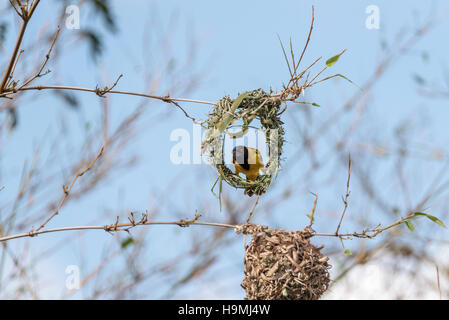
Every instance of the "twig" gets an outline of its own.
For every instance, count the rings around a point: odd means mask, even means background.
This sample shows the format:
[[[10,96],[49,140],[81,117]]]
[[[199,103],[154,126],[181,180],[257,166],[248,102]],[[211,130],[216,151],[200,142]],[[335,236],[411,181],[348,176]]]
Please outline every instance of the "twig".
[[[10,82],[13,78],[13,75],[15,71],[16,67],[21,55],[24,51],[22,48],[19,52],[17,57],[10,74],[6,84],[7,88],[10,84]],[[13,86],[14,88],[14,85]]]
[[[22,13],[20,13],[16,7],[13,2],[13,0],[9,0],[10,3],[13,8],[16,12],[18,16],[22,17],[23,20]]]
[[[333,74],[335,75],[329,76],[314,82],[310,82],[306,85],[304,86],[309,87],[310,87],[322,82],[329,80],[336,77],[340,77],[342,75],[338,74]]]
[[[194,223],[198,221],[201,216],[201,215],[196,212],[193,219],[189,220],[185,220],[181,219],[177,224],[178,226],[183,227],[187,227]]]
[[[162,100],[165,102],[170,103],[174,105],[180,109],[184,114],[186,117],[190,119],[194,122],[198,121],[197,120],[191,116],[186,112],[184,108],[182,108],[180,104],[174,100],[167,97],[167,100]]]
[[[286,59],[290,74],[291,77],[285,89],[292,88],[296,86],[297,86],[297,82],[304,74],[308,68],[300,73],[300,75],[297,75],[297,71],[299,67],[309,43],[313,28],[314,20],[314,6],[312,6],[312,16],[310,28],[309,30],[308,37],[302,51],[299,59],[297,63],[295,63],[294,55],[291,40],[290,38],[290,48],[292,59],[293,72],[292,72],[287,58],[286,57],[284,49],[283,48],[284,54],[284,55]],[[310,65],[309,68],[311,67]]]
[[[60,27],[58,26],[57,30],[51,44],[49,49],[46,55],[45,54],[45,59],[37,73],[29,79],[22,84],[18,89],[19,90],[20,90],[28,85],[37,78],[41,77],[46,74],[50,72],[49,70],[44,73],[42,73],[43,70],[50,58],[51,53],[58,37],[60,32]]]
[[[98,85],[96,88],[96,94],[100,97],[104,97],[105,94],[110,92],[111,90],[115,88],[118,83],[118,82],[123,76],[123,74],[120,74],[119,76],[111,87],[109,89],[106,85],[103,89],[98,88]]]
[[[23,14],[19,14],[17,9],[13,6],[16,11],[22,19],[23,21],[18,37],[9,62],[2,81],[0,85],[0,93],[3,92],[10,77],[11,72],[16,60],[23,38],[25,32],[29,21],[33,14],[36,8],[40,1],[41,0],[37,0],[32,3],[30,8],[21,7],[22,13]]]
[[[314,220],[314,215],[316,208],[318,197],[318,195],[314,193],[310,192],[315,196],[315,198],[313,202],[313,206],[310,216],[310,220],[309,227],[312,227]]]
[[[348,175],[346,187],[346,193],[344,198],[343,199],[344,207],[339,223],[335,232],[336,236],[338,234],[341,224],[348,206],[348,200],[350,192],[349,189],[351,173],[351,158],[349,154],[348,159]]]
[[[439,270],[438,265],[435,265],[436,269],[437,280],[437,284],[439,293],[439,297],[441,301],[442,299],[442,293],[440,285],[440,281]]]
[[[252,218],[256,207],[259,201],[260,197],[260,194],[257,198],[255,203],[246,221],[248,224],[250,220]]]
[[[125,91],[112,90],[122,76],[121,74],[117,80],[111,88],[106,87],[103,89],[98,88],[98,87],[94,89],[78,87],[66,86],[51,86],[47,85],[27,87],[22,86],[19,88],[8,88],[4,90],[0,94],[0,98],[11,98],[7,94],[16,93],[20,91],[35,90],[64,90],[81,91],[94,93],[101,97],[102,97],[106,94],[119,94],[137,96],[148,98],[155,99],[168,103],[170,103],[174,105],[183,112],[186,117],[197,123],[197,120],[186,112],[186,110],[177,102],[187,102],[203,104],[215,105],[215,103],[213,102],[191,99],[179,98],[171,98],[169,95],[165,96],[159,96],[141,93]],[[29,80],[33,80],[37,77],[35,77]]]
[[[56,232],[72,231],[89,230],[104,230],[109,232],[118,231],[125,231],[131,227],[153,225],[171,225],[184,226],[197,225],[230,228],[234,229],[238,227],[238,225],[232,225],[228,224],[207,222],[189,221],[179,220],[181,221],[163,222],[148,222],[140,223],[136,222],[124,223],[120,224],[116,223],[109,225],[84,226],[66,227],[55,228],[51,229],[39,230],[31,230],[30,232],[8,236],[0,237],[0,242],[3,242],[14,239],[28,237],[32,237],[36,236],[40,234]]]
[[[314,20],[314,6],[312,6],[312,18],[309,32],[308,37],[306,41],[306,43],[301,54],[297,64],[295,67],[295,72],[299,66],[301,62],[305,52],[308,46],[311,36],[313,28]]]
[[[64,185],[63,187],[64,195],[60,202],[59,203],[56,209],[50,217],[45,220],[45,222],[40,225],[34,232],[38,232],[51,220],[57,215],[59,214],[59,212],[67,198],[68,197],[71,190],[78,179],[80,177],[83,175],[92,168],[94,164],[102,155],[104,150],[104,146],[103,145],[100,149],[100,150],[96,156],[90,163],[87,168],[86,168],[77,174],[76,175],[72,181],[69,187],[67,189]]]
[[[309,87],[313,86],[313,85],[323,81],[328,80],[335,77],[339,76],[338,74],[336,75],[331,76],[315,82],[313,82],[318,76],[328,68],[327,64],[323,69],[314,76],[305,86],[305,87]],[[343,49],[342,52],[339,53],[338,56],[341,56],[346,50],[347,49]]]
[[[298,62],[295,62],[295,57],[291,40],[290,38],[290,51],[292,62],[292,67],[290,67],[290,63],[288,59],[282,42],[279,37],[281,45],[282,50],[289,70],[290,78],[287,85],[283,85],[283,90],[279,93],[272,95],[272,97],[276,97],[280,98],[282,102],[290,101],[294,101],[302,92],[304,95],[304,88],[307,87],[307,80],[303,85],[299,86],[298,82],[303,76],[307,71],[310,68],[319,60],[321,59],[321,57],[317,59],[308,67],[302,71],[298,74],[297,72],[304,55],[309,43],[311,36],[313,28],[314,20],[314,8],[312,5],[312,17],[309,31],[307,39],[300,56]]]
[[[413,212],[405,217],[400,219],[393,223],[385,227],[381,228],[380,224],[375,227],[371,229],[366,229],[361,232],[347,233],[343,234],[337,233],[313,233],[313,236],[323,236],[345,238],[350,239],[354,237],[357,238],[367,238],[371,239],[374,238],[381,233],[407,221],[414,216],[415,216]]]
[[[11,71],[15,63],[18,52],[26,29],[27,24],[28,23],[24,20],[17,39],[15,47],[14,47],[12,55],[6,70],[2,81],[0,85],[0,92],[4,92],[3,91],[10,76]]]
[[[4,97],[8,94],[15,93],[20,91],[35,90],[64,90],[81,91],[95,93],[97,94],[98,88],[95,89],[79,87],[58,85],[43,85],[39,86],[33,86],[21,88],[13,89],[7,89],[0,93],[0,98]],[[118,94],[138,96],[160,100],[166,102],[178,101],[181,102],[189,102],[202,104],[215,105],[214,102],[205,101],[193,99],[179,98],[172,98],[168,96],[159,96],[141,93],[127,91],[109,90],[108,89],[107,93],[114,94]]]

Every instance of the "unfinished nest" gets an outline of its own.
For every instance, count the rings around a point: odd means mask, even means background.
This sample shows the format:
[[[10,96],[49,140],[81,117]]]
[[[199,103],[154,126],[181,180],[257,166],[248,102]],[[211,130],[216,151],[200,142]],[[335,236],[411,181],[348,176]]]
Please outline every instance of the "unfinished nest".
[[[205,139],[202,144],[202,148],[203,152],[207,150],[212,163],[216,168],[221,178],[233,187],[244,189],[244,193],[250,196],[254,194],[260,195],[265,193],[271,182],[272,176],[276,173],[280,166],[280,157],[282,153],[282,148],[284,140],[284,134],[283,123],[280,119],[282,101],[279,97],[273,97],[266,93],[261,89],[257,89],[240,95],[237,99],[232,100],[227,96],[218,101],[213,111],[206,121],[208,128]],[[258,119],[264,131],[269,150],[269,160],[265,167],[263,174],[253,181],[249,181],[235,174],[225,165],[223,148],[224,142],[224,134],[227,133],[233,138],[242,137],[246,132],[249,125],[254,119]],[[238,133],[231,133],[227,132],[228,127],[240,119],[244,120],[243,121],[242,131]]]
[[[246,292],[246,298],[250,300],[317,300],[327,290],[330,280],[328,271],[331,266],[327,263],[328,258],[322,255],[320,251],[324,246],[317,248],[308,241],[312,234],[312,230],[308,227],[301,231],[287,231],[280,229],[272,229],[268,227],[251,224],[239,226],[236,231],[253,236],[252,240],[245,249],[245,277],[241,284]]]

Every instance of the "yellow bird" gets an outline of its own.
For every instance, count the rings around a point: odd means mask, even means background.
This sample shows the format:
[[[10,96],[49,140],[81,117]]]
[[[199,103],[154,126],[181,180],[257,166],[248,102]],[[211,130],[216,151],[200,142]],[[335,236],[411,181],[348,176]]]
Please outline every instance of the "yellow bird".
[[[259,169],[264,168],[264,164],[261,156],[259,150],[252,148],[244,146],[236,146],[233,150],[233,162],[235,166],[235,173],[237,176],[240,172],[246,175],[247,180],[256,180],[259,174]]]

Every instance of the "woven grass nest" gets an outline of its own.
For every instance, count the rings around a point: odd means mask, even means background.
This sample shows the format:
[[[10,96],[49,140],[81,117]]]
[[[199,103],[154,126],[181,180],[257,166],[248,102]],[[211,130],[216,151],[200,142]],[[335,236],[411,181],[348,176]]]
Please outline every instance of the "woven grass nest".
[[[280,229],[272,229],[265,226],[246,224],[239,227],[236,231],[244,234],[251,235],[252,239],[245,249],[245,276],[241,284],[246,292],[246,298],[250,300],[318,300],[327,289],[330,281],[328,270],[332,267],[327,263],[328,259],[319,252],[324,246],[317,248],[308,241],[312,234],[312,230],[308,227],[300,231],[287,231]]]
[[[206,139],[202,142],[202,148],[203,152],[207,150],[212,163],[216,168],[221,178],[233,187],[244,189],[244,193],[250,196],[254,194],[260,195],[265,193],[271,182],[273,176],[280,167],[280,157],[282,153],[282,148],[284,140],[284,134],[283,123],[280,119],[280,115],[285,109],[281,110],[282,100],[277,97],[272,97],[261,89],[243,93],[237,98],[233,100],[228,96],[226,96],[217,102],[214,109],[206,121],[207,125]],[[223,148],[224,142],[224,136],[226,133],[235,138],[243,136],[246,132],[249,125],[254,119],[258,119],[264,131],[269,150],[270,158],[265,167],[263,174],[253,181],[249,181],[235,174],[225,165]],[[241,119],[243,122],[242,131],[238,133],[231,133],[227,132],[228,127]]]

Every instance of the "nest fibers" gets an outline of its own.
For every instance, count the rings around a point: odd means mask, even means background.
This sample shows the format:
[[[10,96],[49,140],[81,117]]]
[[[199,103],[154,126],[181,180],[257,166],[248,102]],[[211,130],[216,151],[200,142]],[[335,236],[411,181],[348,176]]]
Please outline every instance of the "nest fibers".
[[[246,246],[244,262],[245,266],[245,277],[241,284],[246,292],[246,298],[252,300],[311,300],[318,299],[327,290],[330,280],[328,271],[331,266],[327,263],[328,259],[319,252],[324,246],[317,248],[308,241],[312,234],[312,230],[308,227],[301,231],[287,231],[280,229],[275,230],[268,227],[251,224],[247,224],[237,227],[236,232],[252,235],[252,241]]]
[[[227,96],[218,101],[213,111],[206,120],[207,126],[206,138],[202,144],[202,152],[208,151],[210,160],[217,170],[223,180],[233,187],[245,189],[245,194],[251,196],[254,194],[260,195],[265,193],[271,182],[272,176],[276,173],[280,166],[280,157],[282,153],[282,148],[284,140],[284,134],[283,123],[280,119],[280,115],[285,109],[281,110],[282,100],[278,97],[273,97],[264,92],[261,88],[253,91],[243,93],[237,98],[232,100]],[[269,150],[269,160],[265,167],[263,174],[253,181],[249,181],[235,174],[228,168],[224,165],[223,144],[225,132],[233,138],[237,138],[243,136],[247,131],[249,125],[254,119],[258,119],[264,131]],[[240,118],[243,122],[242,130],[237,133],[231,133],[226,130]]]

